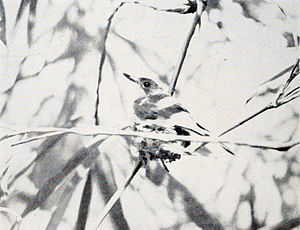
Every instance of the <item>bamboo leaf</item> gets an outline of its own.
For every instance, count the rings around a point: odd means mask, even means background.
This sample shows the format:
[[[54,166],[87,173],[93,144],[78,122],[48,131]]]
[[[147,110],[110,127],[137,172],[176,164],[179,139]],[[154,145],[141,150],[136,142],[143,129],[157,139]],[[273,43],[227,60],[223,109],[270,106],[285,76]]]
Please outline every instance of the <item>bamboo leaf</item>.
[[[277,225],[269,229],[274,230],[291,229],[292,229],[300,225],[300,217],[297,217],[289,220],[285,220],[281,222]]]
[[[19,7],[15,23],[14,27],[16,27],[20,20],[24,11],[30,0],[22,0]]]
[[[40,207],[43,203],[52,193],[59,184],[78,166],[91,156],[94,152],[96,147],[98,147],[105,139],[101,138],[99,141],[99,139],[95,141],[90,145],[88,147],[84,147],[80,150],[66,163],[64,167],[53,176],[47,180],[43,186],[41,188],[33,199],[32,201],[24,211],[21,216],[24,217],[29,213]]]
[[[92,196],[92,177],[93,171],[94,170],[90,169],[88,174],[84,188],[81,199],[80,206],[76,223],[76,229],[80,230],[81,229],[85,229],[86,224],[88,216],[91,198]]]
[[[35,21],[36,11],[37,0],[31,0],[30,3],[29,11],[28,26],[28,30],[27,37],[28,35],[28,40],[29,46],[32,42],[32,32],[34,25]]]
[[[7,44],[6,37],[6,24],[5,11],[4,6],[2,0],[0,0],[0,39],[5,45]]]
[[[68,206],[74,192],[77,186],[80,182],[81,181],[81,177],[77,174],[79,173],[75,173],[75,175],[71,178],[63,192],[58,203],[58,205],[55,211],[54,211],[48,224],[46,230],[55,229],[57,229],[58,226],[61,221]]]
[[[62,136],[54,136],[50,138],[49,138],[42,143],[39,148],[39,150],[35,158],[27,165],[23,168],[16,174],[14,176],[10,181],[8,185],[8,189],[9,188],[15,183],[15,181],[19,178],[31,168],[37,162],[43,159],[52,147],[54,146],[61,140]]]

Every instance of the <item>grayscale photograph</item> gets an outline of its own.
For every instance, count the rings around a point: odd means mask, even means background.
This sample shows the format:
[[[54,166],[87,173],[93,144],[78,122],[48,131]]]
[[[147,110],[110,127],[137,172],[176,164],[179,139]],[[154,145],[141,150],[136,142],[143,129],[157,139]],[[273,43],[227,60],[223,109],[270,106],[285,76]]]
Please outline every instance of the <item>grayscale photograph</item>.
[[[202,230],[279,230],[300,229],[300,0],[35,0],[0,0],[0,230]]]

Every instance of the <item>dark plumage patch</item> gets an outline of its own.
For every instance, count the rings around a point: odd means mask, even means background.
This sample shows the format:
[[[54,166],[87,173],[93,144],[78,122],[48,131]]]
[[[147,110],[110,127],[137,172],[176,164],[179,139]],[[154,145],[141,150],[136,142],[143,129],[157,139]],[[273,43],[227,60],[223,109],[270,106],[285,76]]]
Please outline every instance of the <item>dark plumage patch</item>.
[[[156,107],[157,106],[152,103],[151,102],[150,104],[148,100],[142,104],[141,103],[145,98],[145,97],[137,99],[134,103],[134,111],[137,117],[138,117],[143,120],[148,120],[146,119],[154,120],[158,118],[158,114],[156,110],[155,109]]]
[[[160,116],[166,119],[170,118],[172,115],[180,112],[188,112],[187,110],[183,108],[179,105],[178,104],[174,104],[172,105],[167,107],[163,109],[157,111]]]
[[[174,104],[165,108],[158,110],[156,104],[161,100],[167,97],[169,97],[169,95],[165,94],[157,94],[155,95],[149,95],[148,97],[144,97],[137,99],[134,103],[134,110],[135,114],[141,119],[144,120],[151,119],[149,120],[162,119],[168,119],[174,114],[181,112],[188,112],[187,110],[183,108],[178,104]]]
[[[174,128],[175,132],[176,130],[177,135],[190,136],[190,133],[189,132],[185,130],[181,127],[177,125],[175,125]],[[186,148],[187,147],[190,145],[190,141],[183,141],[181,145]]]
[[[175,124],[174,129],[178,135],[188,136],[191,134],[189,132],[185,130],[181,127],[177,125],[176,126]]]

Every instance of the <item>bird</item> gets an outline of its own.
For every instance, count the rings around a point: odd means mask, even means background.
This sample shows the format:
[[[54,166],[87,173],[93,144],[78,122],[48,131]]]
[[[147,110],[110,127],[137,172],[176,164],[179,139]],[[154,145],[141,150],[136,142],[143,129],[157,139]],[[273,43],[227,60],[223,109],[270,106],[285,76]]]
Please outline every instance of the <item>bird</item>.
[[[163,88],[153,80],[147,77],[138,77],[123,73],[126,78],[140,87],[144,93],[144,95],[136,99],[133,104],[134,118],[134,128],[139,130],[146,129],[153,131],[164,133],[174,133],[178,135],[188,136],[197,135],[205,137],[212,136],[214,135],[207,129],[194,120],[192,116],[186,108],[180,104],[176,98],[165,92]],[[190,141],[182,141],[181,146],[186,149],[192,146]],[[228,147],[221,143],[220,142],[221,147],[231,154],[235,155]],[[198,143],[196,148],[189,148],[193,151],[199,151],[205,144],[199,145]],[[185,153],[191,154],[190,152],[184,150]],[[143,143],[142,147],[145,147],[145,143]],[[175,158],[179,159],[177,154]],[[155,144],[151,143],[153,145],[157,145]]]

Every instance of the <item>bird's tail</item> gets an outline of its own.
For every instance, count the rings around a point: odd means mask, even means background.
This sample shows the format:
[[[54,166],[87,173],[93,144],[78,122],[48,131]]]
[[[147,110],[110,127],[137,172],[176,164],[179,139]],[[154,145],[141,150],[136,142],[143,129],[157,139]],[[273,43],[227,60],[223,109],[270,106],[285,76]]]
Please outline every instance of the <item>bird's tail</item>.
[[[212,133],[208,130],[203,127],[197,123],[197,126],[206,132],[204,132],[201,133],[192,129],[180,126],[185,130],[187,130],[196,134],[200,136],[212,136]],[[232,155],[236,155],[235,154],[228,146],[223,143],[218,142],[220,143],[219,144],[224,150]],[[203,142],[200,146],[195,149],[195,151],[199,151],[201,149],[210,142]]]

